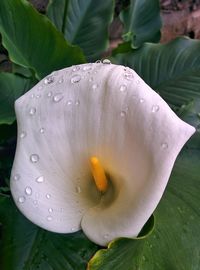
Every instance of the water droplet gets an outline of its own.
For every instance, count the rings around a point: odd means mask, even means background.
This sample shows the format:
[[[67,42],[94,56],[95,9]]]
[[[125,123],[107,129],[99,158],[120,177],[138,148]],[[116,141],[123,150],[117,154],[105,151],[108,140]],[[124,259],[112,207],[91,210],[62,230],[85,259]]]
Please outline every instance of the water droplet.
[[[17,181],[20,179],[20,175],[19,174],[15,174],[13,177],[14,180]]]
[[[46,194],[46,198],[49,199],[51,198],[51,195],[50,194]]]
[[[140,84],[140,80],[136,80],[136,84],[140,85],[138,84]]]
[[[142,97],[139,101],[140,103],[144,103],[144,99]]]
[[[151,112],[152,111],[154,113],[159,111],[159,106],[157,105],[153,105],[152,108]]]
[[[163,149],[167,149],[168,148],[168,144],[165,142],[161,144],[161,148]]]
[[[133,80],[134,76],[132,73],[128,72],[127,71],[124,75],[125,79],[128,80]]]
[[[39,156],[36,154],[32,154],[30,157],[31,162],[33,163],[37,163],[39,160]]]
[[[63,81],[63,78],[60,78],[58,81],[59,84],[63,83],[64,79]]]
[[[92,82],[93,81],[93,77],[91,77],[90,79],[89,77],[89,82]]]
[[[88,71],[92,69],[92,66],[91,65],[87,65],[83,67],[83,71]]]
[[[52,207],[51,209],[50,207],[48,210],[49,213],[52,213],[53,211]]]
[[[125,92],[127,88],[127,86],[125,85],[121,85],[120,87],[120,91],[123,92]]]
[[[29,197],[32,193],[32,188],[29,186],[28,185],[25,189],[26,196],[27,195],[29,195]]]
[[[47,216],[46,220],[47,218],[47,221],[52,221],[53,217],[52,219],[52,216],[48,215],[50,216]]]
[[[46,95],[49,97],[53,96],[52,95],[52,92],[50,92]]]
[[[101,62],[101,60],[98,60],[94,63],[100,64]]]
[[[110,234],[104,234],[103,238],[104,237],[106,239],[108,239],[109,235]]]
[[[81,188],[82,187],[78,186],[76,188],[76,193],[81,193]]]
[[[78,66],[74,66],[72,69],[73,72],[80,70],[80,67]]]
[[[72,105],[73,101],[72,100],[68,100],[67,103],[67,105],[70,105],[68,106]]]
[[[36,200],[34,200],[33,203],[36,207],[38,205],[38,201]]]
[[[39,94],[37,95],[36,96],[37,99],[41,97],[41,95]]]
[[[34,98],[36,96],[33,94],[32,93],[31,98]]]
[[[121,110],[120,115],[123,119],[126,115],[126,112],[125,111],[122,111]]]
[[[53,97],[53,101],[57,103],[58,102],[59,102],[63,99],[63,95],[61,94],[57,94]]]
[[[77,83],[81,80],[81,76],[79,75],[74,75],[73,77],[72,75],[71,82],[72,83]]]
[[[24,203],[26,199],[25,198],[24,196],[20,196],[18,199],[19,204],[20,203]]]
[[[43,134],[45,130],[44,128],[40,128],[40,130],[39,130],[41,134]]]
[[[43,183],[44,181],[44,177],[42,176],[40,176],[36,178],[36,182],[39,183]]]
[[[31,109],[30,107],[29,113],[31,116],[35,115],[36,111],[36,108],[32,107]]]
[[[80,105],[80,101],[78,100],[76,100],[75,103],[76,106]]]
[[[105,59],[101,62],[104,64],[111,64],[111,61],[109,59]]]
[[[54,77],[53,76],[49,76],[45,78],[44,81],[45,84],[50,84],[54,82]]]
[[[25,138],[27,134],[26,133],[24,130],[22,133],[21,131],[20,138]]]
[[[73,226],[71,229],[72,232],[76,230],[75,229]]]
[[[93,84],[92,87],[93,90],[96,90],[98,88],[98,84]]]

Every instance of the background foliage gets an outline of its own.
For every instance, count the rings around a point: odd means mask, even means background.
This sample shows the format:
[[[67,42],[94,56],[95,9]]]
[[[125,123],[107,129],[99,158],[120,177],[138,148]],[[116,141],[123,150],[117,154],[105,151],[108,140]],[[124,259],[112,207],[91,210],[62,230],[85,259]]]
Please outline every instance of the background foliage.
[[[50,0],[45,14],[41,15],[25,0],[0,0],[0,31],[4,48],[10,60],[12,67],[11,72],[0,72],[0,225],[0,269],[5,270],[53,270],[82,270],[87,268],[91,270],[105,270],[109,269],[122,270],[155,270],[200,270],[200,236],[199,232],[200,222],[200,111],[200,41],[182,37],[165,44],[159,44],[161,24],[159,0],[140,0],[120,1],[120,10],[116,10],[114,1],[75,0]],[[48,232],[39,228],[31,223],[19,213],[12,201],[9,188],[9,178],[15,149],[16,137],[16,124],[14,110],[14,101],[42,78],[54,70],[88,61],[95,61],[103,57],[109,44],[108,29],[112,21],[117,15],[125,27],[121,43],[110,55],[113,62],[131,67],[153,88],[164,98],[175,112],[183,119],[197,128],[197,132],[184,148],[176,163],[164,196],[154,214],[154,224],[147,223],[145,234],[137,239],[120,238],[110,243],[107,249],[102,249],[88,240],[82,232],[63,235]]]

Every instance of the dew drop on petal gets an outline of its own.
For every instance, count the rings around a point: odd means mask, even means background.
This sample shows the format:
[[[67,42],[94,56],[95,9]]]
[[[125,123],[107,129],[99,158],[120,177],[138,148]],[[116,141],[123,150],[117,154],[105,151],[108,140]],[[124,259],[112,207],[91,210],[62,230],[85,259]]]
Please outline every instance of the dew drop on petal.
[[[144,103],[144,99],[142,97],[139,101],[140,103]]]
[[[51,209],[50,207],[48,210],[49,213],[52,213],[53,211],[52,207]]]
[[[43,134],[45,130],[44,128],[40,128],[40,130],[39,130],[41,134]]]
[[[136,80],[136,84],[140,85],[138,84],[140,84],[140,80]]]
[[[58,81],[59,85],[60,84],[64,82],[63,78],[60,78]]]
[[[93,77],[91,77],[90,79],[89,77],[89,82],[92,82],[93,81]]]
[[[26,199],[25,198],[24,196],[20,196],[18,199],[19,204],[20,203],[24,203]]]
[[[31,194],[32,196],[32,188],[29,186],[28,185],[25,189],[25,194],[30,196]]]
[[[52,92],[48,92],[47,97],[51,97],[52,96]]]
[[[72,100],[68,100],[67,103],[67,105],[70,105],[68,106],[72,105],[73,101]]]
[[[154,113],[159,111],[159,106],[157,105],[153,105],[152,108],[151,112],[152,111]]]
[[[71,82],[71,83],[75,84],[73,83],[77,83],[81,80],[81,76],[79,75],[74,75],[73,77],[72,75]]]
[[[128,80],[133,80],[134,76],[132,73],[126,72],[124,75],[125,79]]]
[[[40,176],[36,178],[36,182],[39,183],[43,183],[44,181],[44,177],[42,176]]]
[[[33,94],[32,93],[31,98],[34,98],[36,96]]]
[[[20,175],[19,174],[15,174],[13,177],[14,180],[17,181],[20,179]]]
[[[121,110],[120,115],[123,119],[126,115],[126,112],[125,111],[122,111]]]
[[[31,109],[30,107],[29,113],[31,116],[35,115],[36,111],[36,108],[32,107]]]
[[[104,64],[111,64],[111,61],[109,59],[105,59],[101,62]]]
[[[22,139],[26,137],[26,135],[27,135],[25,131],[23,131],[22,133],[21,131],[20,138]]]
[[[63,98],[63,95],[61,94],[57,94],[53,97],[53,101],[56,103],[60,102]]]
[[[92,69],[92,66],[90,65],[86,65],[83,67],[83,71],[88,71]]]
[[[127,86],[125,85],[121,85],[120,87],[120,91],[123,92],[125,92],[127,88]]]
[[[92,87],[93,90],[96,90],[98,88],[98,84],[93,84]]]
[[[80,101],[78,100],[76,100],[75,103],[76,106],[80,105]]]
[[[36,207],[38,205],[38,201],[36,200],[34,200],[33,203]]]
[[[50,216],[47,216],[46,220],[47,218],[47,221],[52,221],[53,217],[52,219],[52,216],[48,215]]]
[[[36,154],[32,154],[30,157],[30,161],[33,163],[37,163],[39,160],[39,156]]]
[[[72,69],[73,72],[80,70],[80,67],[78,66],[74,66]]]
[[[49,76],[44,79],[44,84],[50,84],[54,82],[54,77],[53,76]]]
[[[161,145],[162,150],[163,149],[167,149],[168,148],[168,144],[165,142],[164,141]]]
[[[76,230],[75,229],[73,226],[71,229],[72,232]]]
[[[41,97],[41,95],[39,94],[37,95],[36,96],[37,99]]]
[[[51,198],[51,195],[50,194],[46,194],[46,198],[49,199]]]

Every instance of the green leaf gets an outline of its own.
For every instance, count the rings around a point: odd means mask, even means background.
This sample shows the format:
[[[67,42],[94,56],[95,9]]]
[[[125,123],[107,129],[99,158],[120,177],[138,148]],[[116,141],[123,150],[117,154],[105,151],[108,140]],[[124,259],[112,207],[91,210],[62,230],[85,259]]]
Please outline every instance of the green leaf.
[[[160,39],[161,20],[160,15],[160,9],[159,0],[132,0],[129,8],[126,9],[121,12],[120,17],[124,25],[124,32],[123,39],[126,41],[131,41],[133,49],[139,47],[145,42],[158,42]]]
[[[200,186],[200,148],[196,149],[186,149],[179,158],[177,162],[171,177],[166,191],[155,213],[155,230],[148,238],[134,240],[122,238],[111,243],[107,250],[102,250],[98,251],[89,263],[88,270],[108,270],[112,269],[119,270],[136,270],[140,269],[145,270],[167,270],[171,269],[176,270],[195,270],[199,269],[200,263],[200,236],[199,232],[200,224],[200,198],[199,194]]]
[[[85,60],[81,50],[77,47],[72,46],[67,43],[61,33],[57,30],[46,16],[40,14],[25,0],[0,0],[0,30],[4,47],[8,50],[10,59],[14,62],[25,67],[32,69],[36,74],[37,78],[41,78],[48,74],[54,70],[66,67],[75,64],[84,62]]]
[[[181,106],[189,105],[193,100],[200,97],[200,41],[186,38],[179,38],[167,44],[151,44],[147,43],[139,49],[130,51],[129,53],[119,54],[114,57],[120,64],[126,65],[134,69],[144,80],[144,81],[160,94],[174,110],[182,112]]]
[[[81,232],[70,234],[58,234],[45,231],[31,223],[21,215],[13,204],[10,198],[0,195],[0,223],[2,223],[2,238],[0,244],[0,268],[4,270],[36,270],[34,269],[43,270],[85,270],[86,268],[87,262],[97,249],[98,247],[87,239]]]
[[[15,120],[14,103],[16,99],[29,89],[30,89],[32,85],[32,81],[30,79],[24,78],[14,74],[8,73],[0,73],[0,124],[11,124]]]
[[[114,1],[112,0],[103,1],[85,0],[84,1],[80,0],[76,1],[72,0],[62,0],[58,1],[54,0],[51,0],[48,7],[47,12],[48,16],[59,30],[59,31],[63,33],[65,37],[68,41],[81,47],[87,57],[88,61],[92,61],[98,58],[101,54],[106,48],[108,44],[108,26],[112,19],[114,6]]]

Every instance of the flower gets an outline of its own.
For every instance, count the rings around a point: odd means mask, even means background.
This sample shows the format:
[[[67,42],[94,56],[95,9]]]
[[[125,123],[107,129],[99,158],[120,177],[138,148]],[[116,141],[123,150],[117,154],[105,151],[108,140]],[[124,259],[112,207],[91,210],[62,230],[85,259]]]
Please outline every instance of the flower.
[[[131,69],[104,61],[104,63],[85,64],[64,69],[53,73],[42,80],[28,92],[17,100],[15,106],[18,125],[18,136],[16,153],[11,176],[11,189],[14,200],[22,213],[34,223],[45,229],[55,232],[64,233],[74,232],[82,229],[89,239],[98,244],[104,246],[110,241],[118,237],[134,237],[138,235],[144,225],[155,209],[161,198],[169,178],[173,165],[178,154],[185,143],[195,131],[193,127],[179,119],[162,98],[156,93]]]

